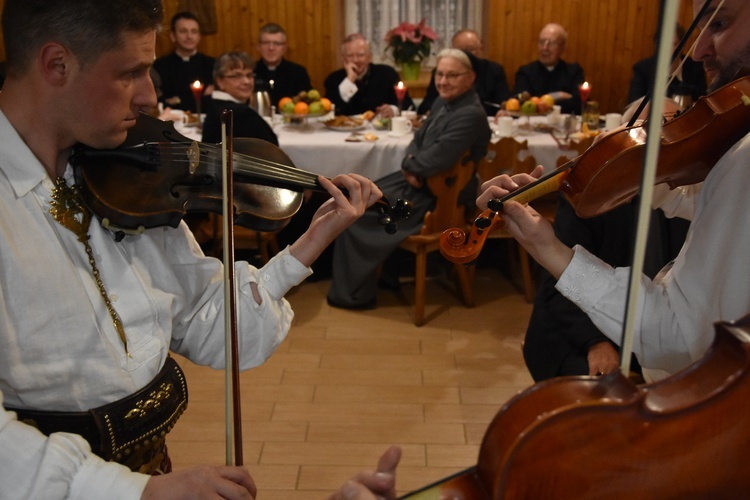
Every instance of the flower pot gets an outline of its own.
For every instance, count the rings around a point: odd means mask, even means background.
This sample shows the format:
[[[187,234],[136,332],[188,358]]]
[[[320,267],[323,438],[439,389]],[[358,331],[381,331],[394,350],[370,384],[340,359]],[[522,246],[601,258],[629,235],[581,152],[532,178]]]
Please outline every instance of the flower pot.
[[[401,63],[401,75],[404,81],[416,81],[419,79],[421,68],[421,62],[417,61],[412,61],[408,62]]]

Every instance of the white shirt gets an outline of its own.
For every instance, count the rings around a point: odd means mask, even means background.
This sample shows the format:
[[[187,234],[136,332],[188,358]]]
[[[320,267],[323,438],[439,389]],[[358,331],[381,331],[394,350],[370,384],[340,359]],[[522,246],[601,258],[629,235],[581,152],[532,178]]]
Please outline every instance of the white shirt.
[[[661,204],[673,214],[685,215],[692,209],[692,222],[684,245],[671,268],[665,269],[653,282],[642,276],[642,287],[637,306],[634,350],[642,367],[675,373],[703,356],[714,339],[714,322],[738,320],[750,312],[750,197],[747,192],[750,187],[750,134],[730,149],[716,164],[698,190],[685,189],[678,193],[689,197],[678,203],[673,199]],[[615,343],[620,343],[630,268],[613,269],[580,247],[576,247],[574,257],[558,281],[556,288],[588,314],[596,326]]]
[[[156,376],[171,349],[200,364],[224,368],[223,268],[219,260],[204,256],[186,225],[152,229],[119,242],[93,218],[89,232],[96,263],[108,294],[124,325],[130,357],[126,353],[94,280],[85,250],[74,234],[53,220],[49,213],[52,180],[4,116],[0,113],[0,318],[0,388],[9,406],[47,410],[80,411],[106,404],[136,392]],[[283,295],[312,272],[284,250],[259,271],[246,263],[236,263],[241,368],[245,369],[261,364],[286,336],[294,314]],[[0,496],[13,491],[12,498],[27,498],[34,484],[54,482],[71,488],[90,460],[88,446],[80,438],[56,437],[65,444],[55,447],[52,439],[29,438],[16,422],[9,425],[7,414],[0,415]],[[257,282],[262,301],[259,306],[252,297],[249,282]],[[108,485],[108,499],[121,486]],[[66,176],[72,185],[72,170],[69,166]],[[12,453],[16,448],[35,452]]]

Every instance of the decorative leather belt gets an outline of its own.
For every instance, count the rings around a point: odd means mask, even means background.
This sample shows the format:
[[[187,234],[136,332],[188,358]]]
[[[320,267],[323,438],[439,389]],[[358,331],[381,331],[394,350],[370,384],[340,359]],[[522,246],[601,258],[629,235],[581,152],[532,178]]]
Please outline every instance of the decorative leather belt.
[[[83,412],[58,412],[5,408],[16,413],[19,420],[37,428],[46,435],[56,432],[66,432],[80,435],[88,441],[94,453],[109,461],[119,462],[134,471],[149,474],[169,472],[171,465],[166,452],[165,437],[187,407],[188,395],[184,373],[173,358],[167,357],[165,365],[153,381],[133,395],[106,405]]]

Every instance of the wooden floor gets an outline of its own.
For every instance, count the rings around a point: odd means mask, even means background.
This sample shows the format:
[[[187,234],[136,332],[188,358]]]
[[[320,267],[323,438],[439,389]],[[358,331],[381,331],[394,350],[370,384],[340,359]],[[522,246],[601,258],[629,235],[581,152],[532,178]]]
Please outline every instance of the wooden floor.
[[[305,282],[287,294],[296,315],[287,339],[264,365],[241,375],[244,462],[256,480],[260,498],[267,500],[323,499],[357,471],[374,466],[379,455],[392,443],[404,448],[398,475],[398,492],[405,493],[476,463],[480,442],[490,420],[510,397],[533,383],[521,359],[521,341],[531,310],[520,292],[496,269],[483,269],[475,279],[476,306],[468,310],[453,293],[451,282],[435,279],[428,283],[427,310],[430,320],[424,327],[415,327],[411,320],[413,285],[405,282],[400,293],[379,291],[377,310],[356,312],[331,308],[325,302],[329,281]],[[225,464],[224,373],[195,365],[178,357],[188,376],[190,406],[167,441],[176,470],[199,464]]]

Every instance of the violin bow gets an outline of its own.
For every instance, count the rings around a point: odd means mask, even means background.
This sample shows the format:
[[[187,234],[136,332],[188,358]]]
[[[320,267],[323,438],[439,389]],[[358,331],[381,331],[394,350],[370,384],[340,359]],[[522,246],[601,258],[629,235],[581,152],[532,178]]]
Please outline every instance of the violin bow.
[[[236,287],[235,283],[234,224],[233,161],[233,111],[224,109],[221,117],[222,125],[222,157],[223,241],[225,316],[225,380],[226,422],[226,465],[243,465],[240,392],[239,385],[239,365],[237,327]]]
[[[666,93],[653,94],[653,104],[650,109],[649,116],[650,127],[646,142],[645,162],[642,174],[636,231],[636,236],[633,249],[633,261],[629,278],[628,293],[625,305],[625,314],[620,354],[620,370],[625,377],[629,376],[631,356],[633,348],[636,314],[649,228],[652,201],[661,136],[662,124],[661,116]],[[661,12],[661,24],[654,85],[667,80],[668,69],[671,63],[670,54],[677,14],[677,0],[663,0]]]

